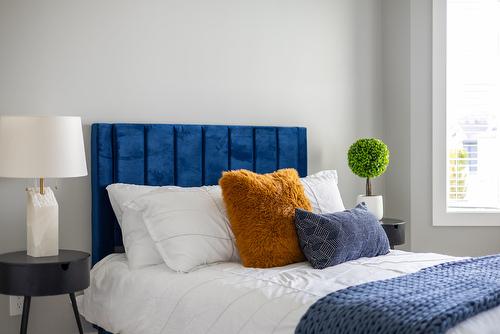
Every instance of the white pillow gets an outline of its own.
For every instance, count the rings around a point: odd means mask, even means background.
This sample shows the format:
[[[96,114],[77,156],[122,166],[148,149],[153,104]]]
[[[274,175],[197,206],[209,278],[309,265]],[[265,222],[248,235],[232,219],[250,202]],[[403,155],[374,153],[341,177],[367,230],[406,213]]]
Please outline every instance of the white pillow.
[[[108,195],[114,212],[122,231],[123,243],[127,257],[130,269],[138,269],[152,265],[156,265],[162,263],[163,261],[150,237],[148,232],[142,219],[142,213],[135,206],[131,204],[131,200],[161,187],[158,186],[150,186],[116,183],[107,186]]]
[[[172,188],[164,187],[148,193],[135,199],[132,203],[142,210],[144,222],[151,237],[165,263],[173,270],[180,272],[188,272],[202,265],[216,262],[231,261],[240,261],[223,202],[220,186],[203,186],[205,187],[181,188]]]
[[[343,202],[337,185],[338,181],[338,176],[336,170],[325,170],[301,179],[304,189],[306,195],[310,201],[313,208],[313,213],[331,213],[345,210]]]
[[[315,213],[327,213],[339,211],[344,211],[344,206],[337,186],[338,180],[337,170],[325,170],[301,179],[304,186],[306,195],[311,202]],[[106,186],[111,204],[119,224],[121,227],[123,211],[123,204],[151,191],[160,188],[159,186],[151,186],[117,183]]]
[[[222,219],[227,227],[225,235],[219,228],[223,238],[229,238],[233,241],[231,247],[217,248],[217,254],[211,256],[219,261],[239,260],[234,241],[234,237],[229,226],[221,191],[219,186],[214,186],[194,188],[181,188],[170,186],[165,187],[122,184],[112,184],[107,187],[108,192],[113,209],[122,229],[123,241],[130,268],[135,269],[162,263],[165,254],[160,255],[154,242],[144,223],[142,212],[138,212],[147,204],[148,198],[141,200],[142,206],[137,205],[133,200],[153,191],[165,188],[189,189],[193,191],[204,189],[209,193],[222,216],[218,217],[216,224],[221,225]],[[326,170],[301,179],[305,192],[311,203],[315,213],[329,213],[345,210],[337,185],[337,172],[333,170]],[[191,262],[198,263],[195,267],[209,261],[203,257],[199,259],[195,259]],[[160,204],[168,208],[175,207],[175,202],[165,202]],[[201,219],[199,223],[204,224],[205,219]]]
[[[114,183],[116,184],[111,184],[106,187],[112,208],[114,212],[120,227],[122,227],[122,218],[124,210],[124,204],[144,194],[161,187],[157,186],[150,186],[129,184],[119,183]]]
[[[143,221],[142,213],[133,202],[129,202],[124,205],[124,209],[122,219],[122,230],[123,242],[128,261],[129,268],[133,270],[163,263],[163,259],[158,252],[149,234]]]

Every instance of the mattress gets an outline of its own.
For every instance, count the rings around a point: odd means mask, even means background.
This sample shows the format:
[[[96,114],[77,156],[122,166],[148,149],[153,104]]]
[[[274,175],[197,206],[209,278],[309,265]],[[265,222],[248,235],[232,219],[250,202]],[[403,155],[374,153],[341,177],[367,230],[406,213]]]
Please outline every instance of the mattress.
[[[92,268],[90,286],[79,300],[80,311],[87,320],[111,332],[124,334],[213,333],[293,333],[301,317],[316,300],[331,292],[351,286],[377,280],[390,278],[414,272],[426,267],[461,258],[431,253],[412,253],[395,250],[386,255],[373,258],[363,258],[320,270],[315,270],[306,262],[270,269],[260,269],[246,268],[237,263],[220,263],[207,266],[188,274],[176,273],[164,265],[153,266],[138,270],[129,270],[125,254],[111,254]],[[498,333],[500,322],[500,306],[470,318],[447,332],[451,334],[480,333]]]

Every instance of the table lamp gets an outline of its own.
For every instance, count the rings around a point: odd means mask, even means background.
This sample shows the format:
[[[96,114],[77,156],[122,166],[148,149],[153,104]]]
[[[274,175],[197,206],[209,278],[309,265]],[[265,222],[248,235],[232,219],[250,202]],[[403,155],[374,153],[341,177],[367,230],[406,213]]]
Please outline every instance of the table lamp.
[[[34,178],[39,179],[39,187],[27,188],[27,212],[26,216],[27,228],[27,255],[35,257],[53,256],[58,255],[59,246],[58,237],[58,204],[52,190],[44,185],[44,178],[61,178],[87,176],[87,171],[81,121],[80,117],[69,117],[49,116],[45,117],[17,116],[0,116],[0,177],[15,178]]]

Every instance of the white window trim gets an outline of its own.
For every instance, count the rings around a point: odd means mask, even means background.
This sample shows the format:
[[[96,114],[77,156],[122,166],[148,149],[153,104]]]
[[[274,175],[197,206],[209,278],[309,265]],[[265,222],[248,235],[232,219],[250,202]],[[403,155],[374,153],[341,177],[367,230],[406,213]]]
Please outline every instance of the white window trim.
[[[500,212],[496,211],[484,211],[480,212],[468,210],[459,210],[452,212],[447,212],[446,201],[447,196],[446,173],[447,169],[446,130],[446,29],[446,6],[447,0],[433,0],[433,4],[432,75],[432,114],[433,130],[432,146],[433,168],[432,175],[433,197],[433,226],[500,226]]]

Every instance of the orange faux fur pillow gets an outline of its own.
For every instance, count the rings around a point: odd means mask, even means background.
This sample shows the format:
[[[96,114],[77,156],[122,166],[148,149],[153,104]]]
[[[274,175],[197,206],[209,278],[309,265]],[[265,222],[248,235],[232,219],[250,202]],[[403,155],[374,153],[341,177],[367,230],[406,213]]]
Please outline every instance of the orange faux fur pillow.
[[[269,268],[304,261],[304,257],[300,247],[293,220],[296,207],[311,211],[311,204],[306,196],[297,171],[293,169],[284,169],[268,174],[257,174],[247,170],[240,170],[225,172],[219,181],[229,218],[243,265],[247,267]]]

